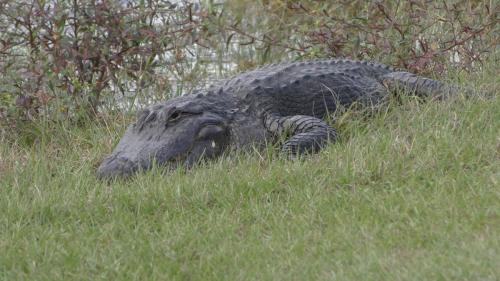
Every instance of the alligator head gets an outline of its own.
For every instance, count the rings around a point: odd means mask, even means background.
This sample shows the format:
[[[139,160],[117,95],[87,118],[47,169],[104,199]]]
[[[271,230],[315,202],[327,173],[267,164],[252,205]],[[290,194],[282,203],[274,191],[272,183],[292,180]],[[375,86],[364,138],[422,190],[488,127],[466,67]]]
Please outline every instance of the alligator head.
[[[160,166],[166,166],[175,167],[181,165],[185,167],[191,166],[202,159],[209,159],[219,156],[232,144],[237,144],[241,134],[245,134],[243,126],[237,126],[237,120],[245,119],[240,112],[234,109],[229,97],[218,97],[202,95],[189,95],[171,99],[166,102],[145,109],[138,114],[136,122],[128,127],[124,135],[110,156],[105,159],[97,170],[97,177],[102,178],[128,177],[139,170],[147,170],[155,163]],[[243,122],[250,125],[255,133],[253,139],[263,139],[262,126],[255,122]]]

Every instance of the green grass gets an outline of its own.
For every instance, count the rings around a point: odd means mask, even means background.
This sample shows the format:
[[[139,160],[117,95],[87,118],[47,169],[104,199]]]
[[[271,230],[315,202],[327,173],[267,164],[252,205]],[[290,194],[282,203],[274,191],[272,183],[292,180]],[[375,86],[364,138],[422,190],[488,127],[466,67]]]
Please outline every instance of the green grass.
[[[158,168],[128,181],[104,183],[94,177],[95,168],[118,140],[128,120],[117,118],[107,126],[95,124],[76,128],[67,124],[41,125],[36,130],[37,140],[29,146],[24,139],[13,143],[14,136],[4,136],[0,145],[0,280],[498,280],[500,273],[500,102],[495,71],[469,78],[479,85],[493,85],[493,97],[421,103],[410,100],[367,119],[356,115],[345,115],[341,127],[342,140],[319,153],[296,161],[284,160],[270,150],[241,152],[187,171],[176,171],[163,175]]]

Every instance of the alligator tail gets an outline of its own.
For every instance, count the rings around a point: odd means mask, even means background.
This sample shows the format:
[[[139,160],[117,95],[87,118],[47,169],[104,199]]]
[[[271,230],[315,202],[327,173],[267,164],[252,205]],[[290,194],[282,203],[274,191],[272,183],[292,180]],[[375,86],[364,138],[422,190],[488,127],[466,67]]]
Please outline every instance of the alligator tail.
[[[389,91],[403,91],[421,97],[429,97],[441,99],[448,97],[455,96],[462,92],[467,95],[471,94],[471,90],[464,89],[428,78],[423,77],[407,72],[392,72],[382,77],[382,82]]]

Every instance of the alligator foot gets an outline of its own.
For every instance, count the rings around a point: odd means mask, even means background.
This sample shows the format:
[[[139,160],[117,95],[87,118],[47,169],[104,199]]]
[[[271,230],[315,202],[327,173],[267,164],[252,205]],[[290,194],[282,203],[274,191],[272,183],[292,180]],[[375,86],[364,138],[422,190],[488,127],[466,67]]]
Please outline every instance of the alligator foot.
[[[285,154],[293,156],[310,152],[316,152],[322,148],[326,143],[335,141],[337,136],[336,131],[321,119],[304,115],[298,115],[281,117],[275,115],[271,115],[266,118],[265,123],[266,129],[276,136],[281,137],[285,136],[287,138],[282,146],[282,150]]]

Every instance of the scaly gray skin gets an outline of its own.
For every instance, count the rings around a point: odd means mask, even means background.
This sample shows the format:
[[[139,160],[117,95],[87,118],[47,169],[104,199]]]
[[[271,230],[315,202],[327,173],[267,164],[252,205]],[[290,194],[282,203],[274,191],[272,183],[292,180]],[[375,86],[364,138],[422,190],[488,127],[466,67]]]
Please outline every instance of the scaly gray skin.
[[[281,137],[286,137],[282,150],[286,153],[295,154],[317,151],[328,142],[335,141],[337,132],[323,120],[329,112],[334,112],[339,106],[348,107],[355,103],[367,106],[380,105],[392,90],[401,89],[419,96],[434,96],[454,94],[457,90],[440,82],[397,70],[385,65],[370,62],[341,59],[277,64],[269,65],[236,75],[202,92],[174,98],[146,109],[139,113],[136,123],[129,126],[124,135],[111,155],[104,160],[96,173],[101,178],[128,177],[138,170],[148,170],[155,161],[158,165],[171,166],[183,165],[190,166],[202,159],[209,159],[219,156],[230,147],[242,147],[260,143],[271,142]]]

